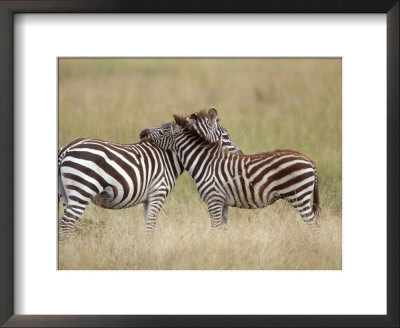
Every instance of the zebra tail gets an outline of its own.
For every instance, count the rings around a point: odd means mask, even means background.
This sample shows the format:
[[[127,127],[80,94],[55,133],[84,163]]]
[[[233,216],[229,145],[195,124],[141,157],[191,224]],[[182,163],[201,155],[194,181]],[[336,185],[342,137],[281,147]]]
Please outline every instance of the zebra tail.
[[[63,147],[59,149],[58,154],[58,168],[57,172],[58,176],[58,180],[59,188],[62,186],[60,186],[61,182],[61,172],[60,167],[61,169],[62,160],[64,159],[65,155],[65,147]],[[60,200],[60,193],[58,199]]]
[[[59,189],[58,196],[58,204],[59,204],[61,196],[60,194],[60,190],[61,186],[60,187],[61,180],[60,182],[61,174],[60,169],[63,157],[61,156],[63,152],[64,148],[63,147],[59,149],[58,154],[58,168],[57,172],[58,176],[58,191]]]
[[[318,216],[320,211],[319,200],[318,182],[318,178],[317,174],[315,175],[316,177],[313,192],[313,203],[312,210],[314,214]]]
[[[62,161],[64,158],[66,154],[67,147],[63,147],[59,149],[58,154],[58,170],[60,170],[61,165]]]

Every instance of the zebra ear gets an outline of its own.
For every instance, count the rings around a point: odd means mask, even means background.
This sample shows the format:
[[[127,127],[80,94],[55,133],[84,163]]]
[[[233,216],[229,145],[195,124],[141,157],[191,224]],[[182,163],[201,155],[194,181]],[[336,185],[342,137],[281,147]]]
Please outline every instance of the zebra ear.
[[[172,135],[173,135],[181,131],[181,127],[175,122],[173,122],[175,121],[171,122],[171,129]]]
[[[192,114],[185,120],[191,125],[192,125],[196,123],[197,121],[197,116],[194,112],[194,114]]]
[[[208,118],[211,124],[215,124],[217,120],[217,112],[215,108],[210,108],[208,112]]]

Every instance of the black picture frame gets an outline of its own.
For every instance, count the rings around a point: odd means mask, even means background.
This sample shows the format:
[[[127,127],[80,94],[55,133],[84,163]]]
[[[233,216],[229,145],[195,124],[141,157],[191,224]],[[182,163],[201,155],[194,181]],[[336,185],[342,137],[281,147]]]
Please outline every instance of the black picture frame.
[[[298,327],[399,327],[399,148],[399,0],[274,0],[270,1],[250,0],[208,0],[196,1],[174,0],[169,1],[161,0],[104,0],[82,1],[70,0],[0,1],[0,143],[1,150],[0,161],[0,206],[1,210],[0,229],[0,323],[6,327],[119,327],[160,326],[193,327],[197,326]],[[13,288],[14,284],[13,251],[14,164],[13,157],[14,152],[13,75],[13,22],[15,13],[385,13],[387,17],[387,246],[387,315],[304,315],[284,316],[280,315],[256,316],[231,316],[215,315],[211,316],[163,315],[156,316],[124,315],[14,315],[14,305]]]

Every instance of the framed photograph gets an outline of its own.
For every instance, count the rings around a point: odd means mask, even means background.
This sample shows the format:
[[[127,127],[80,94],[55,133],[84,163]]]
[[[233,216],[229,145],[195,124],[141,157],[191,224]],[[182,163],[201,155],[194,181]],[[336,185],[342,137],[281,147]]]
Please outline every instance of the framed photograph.
[[[59,214],[61,239],[58,248],[58,270],[342,270],[342,237],[341,221],[342,173],[342,62],[340,58],[58,58],[58,116],[60,209]],[[235,161],[235,174],[228,169],[209,171],[209,167],[216,165],[211,157],[199,166],[187,164],[186,157],[170,157],[169,147],[164,142],[154,149],[160,140],[149,128],[157,132],[157,126],[168,126],[173,121],[182,127],[189,123],[185,130],[198,129],[200,135],[192,141],[196,145],[204,139],[203,151],[214,154],[219,137],[223,142],[217,162]],[[225,176],[220,183],[221,194],[226,200],[222,220],[206,207],[220,203],[215,199],[208,199],[210,192],[205,192],[199,203],[199,193],[210,184],[208,176]],[[213,107],[189,112],[199,103],[213,103]],[[198,150],[196,158],[190,161],[196,164],[206,154]],[[142,203],[153,208],[152,215],[148,212],[143,215]],[[224,148],[231,150],[235,157],[224,158]],[[167,192],[153,187],[153,183],[166,185]],[[209,142],[211,136],[217,138],[216,144]],[[238,173],[243,163],[246,173]],[[109,124],[116,116],[118,124]],[[185,148],[192,149],[194,144],[188,143]],[[224,231],[216,236],[214,229]],[[162,203],[152,200],[156,196]],[[91,137],[82,139],[83,134]],[[158,166],[167,168],[159,171]]]
[[[399,1],[355,1],[340,5],[329,1],[303,3],[294,0],[277,3],[183,3],[94,1],[89,3],[62,1],[1,1],[1,106],[2,110],[1,203],[1,324],[6,327],[29,326],[238,326],[398,326],[398,222],[399,112],[398,91]]]

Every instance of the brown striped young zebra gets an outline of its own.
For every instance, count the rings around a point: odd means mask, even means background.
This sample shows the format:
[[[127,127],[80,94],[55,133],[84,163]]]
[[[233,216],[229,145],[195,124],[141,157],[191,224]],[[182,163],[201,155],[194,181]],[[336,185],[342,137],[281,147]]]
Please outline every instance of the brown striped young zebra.
[[[227,221],[228,206],[243,208],[262,208],[271,204],[280,199],[285,199],[298,211],[305,222],[312,225],[315,229],[319,229],[318,215],[319,207],[318,181],[316,167],[312,160],[297,151],[289,150],[279,150],[251,155],[244,155],[240,152],[232,152],[222,148],[221,142],[211,136],[213,130],[209,118],[211,111],[216,113],[216,109],[210,109],[209,113],[202,112],[193,114],[185,118],[174,114],[175,121],[158,127],[144,130],[141,134],[142,137],[150,138],[160,147],[167,150],[173,150],[185,168],[196,182],[197,189],[202,200],[207,204],[210,215],[212,227],[217,227]],[[312,194],[314,194],[313,204],[311,205]]]
[[[104,208],[113,209],[121,209],[143,203],[144,209],[146,231],[149,232],[153,230],[158,215],[165,199],[173,188],[177,179],[183,172],[183,166],[173,151],[161,149],[155,145],[151,139],[145,139],[136,144],[126,145],[92,139],[79,138],[73,141],[58,151],[58,190],[64,206],[64,214],[60,224],[60,238],[66,237],[73,229],[76,222],[82,215],[87,205],[91,202]],[[231,152],[238,150],[224,129],[219,129],[217,124],[217,129],[221,140]]]

